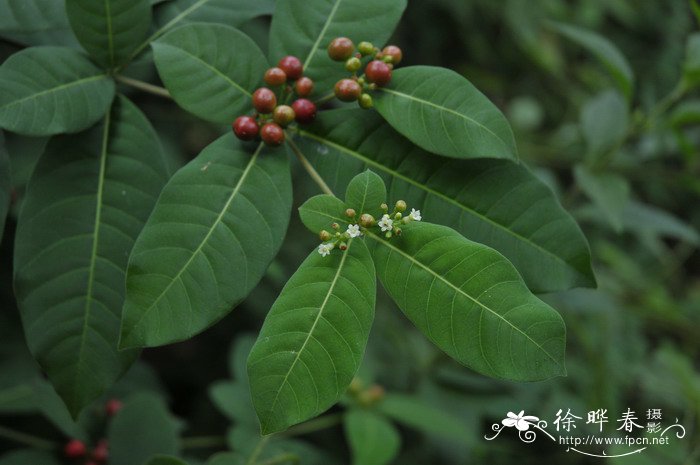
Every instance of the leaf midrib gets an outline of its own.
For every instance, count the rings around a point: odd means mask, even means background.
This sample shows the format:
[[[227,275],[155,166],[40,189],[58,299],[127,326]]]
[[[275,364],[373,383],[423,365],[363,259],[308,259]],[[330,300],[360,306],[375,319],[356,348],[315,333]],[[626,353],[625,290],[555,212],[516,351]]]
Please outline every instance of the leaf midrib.
[[[163,290],[141,314],[131,326],[132,330],[127,335],[131,333],[140,323],[143,319],[156,305],[160,300],[169,290],[174,283],[179,280],[181,276],[201,251],[215,230],[221,222],[225,214],[242,187],[250,172],[255,164],[264,144],[260,143],[249,161],[240,178],[236,184],[231,194],[222,208],[219,214],[198,246],[192,253],[189,259],[184,263],[180,269]],[[119,345],[123,349],[122,341],[126,339],[126,335],[122,334]]]
[[[386,93],[391,94],[411,100],[415,101],[421,104],[433,107],[439,110],[449,113],[466,120],[467,121],[488,132],[503,144],[508,149],[508,144],[499,136],[486,126],[470,117],[444,106],[436,104],[427,100],[413,96],[409,94],[386,88],[380,88],[379,90]]]
[[[102,74],[90,76],[56,86],[27,96],[10,102],[4,105],[0,106],[0,110],[6,109],[18,104],[24,103],[26,101],[42,97],[44,95],[60,91],[73,86],[80,85],[84,83],[107,78],[107,74],[103,73]]]
[[[304,62],[303,67],[305,71],[313,58],[313,56],[318,49],[321,40],[325,34],[328,28],[332,22],[335,15],[342,0],[336,0],[336,2],[332,8],[325,22],[319,35],[318,36]]]
[[[324,299],[319,309],[319,311],[301,347],[297,352],[295,358],[287,372],[278,389],[271,405],[270,411],[274,412],[275,407],[278,401],[281,391],[288,382],[288,379],[311,337],[317,325],[320,320],[332,294],[342,271],[353,241],[351,238],[347,243],[347,248],[344,252],[335,274]]]
[[[98,186],[97,184],[95,219],[93,226],[93,241],[91,251],[86,294],[85,299],[84,315],[83,324],[81,330],[76,367],[74,374],[72,391],[74,399],[79,391],[76,387],[83,383],[81,366],[83,362],[85,347],[86,337],[91,315],[93,296],[93,285],[95,278],[95,271],[98,253],[104,188],[105,183],[107,154],[108,150],[109,134],[111,126],[111,107],[105,115],[105,119],[103,133],[99,163]]]
[[[355,151],[334,142],[303,130],[299,130],[299,134],[336,149],[362,161],[367,164],[373,166],[422,190],[462,209],[469,212],[483,221],[488,223],[518,239],[567,266],[572,266],[562,258],[532,241],[528,238],[517,233],[505,226],[457,201],[454,199],[445,195],[398,172]],[[577,269],[576,272],[580,274]]]
[[[402,250],[391,244],[387,241],[380,238],[371,232],[367,232],[367,236],[379,243],[404,257],[416,265],[422,268],[433,276],[452,288],[455,292],[467,298],[505,323],[513,329],[521,334],[525,337],[540,350],[548,356],[557,366],[561,366],[559,362],[547,351],[538,343],[522,330],[510,322],[497,312],[468,294],[428,266],[413,257]]]
[[[106,15],[107,28],[108,38],[108,49],[109,55],[110,65],[114,66],[115,62],[114,51],[114,43],[112,21],[110,4],[110,0],[104,0],[105,11]]]

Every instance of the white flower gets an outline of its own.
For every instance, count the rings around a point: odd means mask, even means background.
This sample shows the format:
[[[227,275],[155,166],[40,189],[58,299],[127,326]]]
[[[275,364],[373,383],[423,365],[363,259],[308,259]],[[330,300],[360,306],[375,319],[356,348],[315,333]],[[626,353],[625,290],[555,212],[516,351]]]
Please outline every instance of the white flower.
[[[411,220],[420,221],[422,219],[420,210],[415,210],[413,207],[409,215],[409,217]]]
[[[360,236],[361,234],[359,225],[355,224],[351,225],[349,225],[346,232],[349,237],[351,238],[355,238]]]
[[[511,427],[515,426],[519,431],[527,431],[530,425],[535,424],[539,421],[539,418],[534,416],[528,416],[524,415],[524,411],[520,411],[517,415],[512,412],[508,412],[507,416],[508,417],[502,420],[502,424],[507,427]]]
[[[389,216],[388,214],[384,214],[380,221],[379,220],[378,224],[383,232],[386,231],[391,231],[393,226],[393,221]]]
[[[334,243],[321,243],[318,248],[318,252],[321,256],[325,257],[329,255],[331,251],[334,247]]]

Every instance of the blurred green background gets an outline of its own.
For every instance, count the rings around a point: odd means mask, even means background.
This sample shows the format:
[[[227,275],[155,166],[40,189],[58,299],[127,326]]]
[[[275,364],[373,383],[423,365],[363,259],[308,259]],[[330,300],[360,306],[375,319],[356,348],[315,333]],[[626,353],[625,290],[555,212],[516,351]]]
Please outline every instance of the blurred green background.
[[[599,288],[541,296],[559,310],[568,325],[567,377],[529,385],[488,379],[454,363],[426,341],[380,292],[376,319],[360,378],[364,388],[378,383],[386,392],[387,404],[374,406],[397,420],[403,444],[396,464],[541,463],[700,464],[700,372],[700,234],[700,92],[691,86],[677,87],[694,60],[700,70],[700,49],[688,53],[688,40],[700,23],[687,0],[412,0],[392,42],[404,48],[404,65],[425,64],[449,67],[465,75],[504,111],[514,128],[521,157],[557,193],[563,205],[577,218],[590,242]],[[211,453],[231,448],[242,452],[256,443],[240,361],[278,292],[317,241],[293,217],[287,242],[258,289],[222,322],[188,342],[145,351],[142,360],[108,396],[126,399],[148,393],[166,401],[174,418],[168,420],[184,439],[175,447],[192,464],[203,463]],[[99,406],[72,422],[26,352],[11,287],[12,247],[15,219],[9,218],[0,253],[0,454],[17,448],[20,442],[2,428],[6,427],[62,444],[68,436],[101,435]],[[523,444],[511,430],[490,442],[483,439],[508,411],[537,415],[551,423],[560,408],[580,415],[577,435],[596,431],[585,424],[586,411],[607,408],[610,421],[605,430],[613,436],[621,413],[631,407],[644,425],[647,409],[662,409],[664,427],[676,420],[686,428],[685,437],[625,459],[596,459],[572,452],[541,437],[533,444]],[[194,119],[167,100],[122,89],[144,110],[155,125],[175,170],[225,130]],[[609,39],[627,57],[635,76],[635,90],[628,108],[609,70],[589,51],[559,33],[552,20],[586,29]],[[304,463],[349,464],[349,447],[332,412],[326,428],[279,440],[270,449],[296,452]],[[6,135],[15,187],[13,215],[21,203],[23,186],[47,140]],[[267,17],[247,23],[243,29],[266,48]],[[295,175],[297,206],[316,190],[299,169]],[[142,79],[158,82],[152,66],[145,59],[134,73]],[[21,47],[15,41],[0,41],[0,61]]]

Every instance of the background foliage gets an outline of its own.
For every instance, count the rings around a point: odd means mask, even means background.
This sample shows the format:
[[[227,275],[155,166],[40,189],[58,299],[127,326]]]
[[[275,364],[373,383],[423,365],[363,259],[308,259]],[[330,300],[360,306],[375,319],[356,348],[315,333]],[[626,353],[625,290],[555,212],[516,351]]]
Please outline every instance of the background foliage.
[[[365,445],[353,461],[363,465],[393,461],[401,464],[490,462],[495,463],[589,463],[587,458],[552,448],[511,442],[487,443],[482,435],[510,409],[552,417],[560,407],[582,412],[602,407],[611,410],[663,408],[667,420],[677,417],[689,434],[678,446],[651,449],[632,463],[689,464],[700,462],[700,377],[698,373],[700,316],[700,236],[700,97],[693,87],[700,73],[698,42],[698,20],[687,1],[580,0],[568,2],[553,0],[438,0],[429,2],[411,1],[392,42],[403,47],[406,65],[440,65],[464,75],[503,110],[514,129],[520,157],[543,179],[580,223],[591,245],[599,288],[541,295],[563,316],[567,327],[567,377],[529,384],[501,382],[470,373],[434,348],[396,311],[387,295],[378,294],[375,322],[359,377],[365,387],[379,383],[388,394],[372,411],[357,410],[343,418],[339,407],[310,431],[302,426],[267,441],[258,458],[263,460],[289,453],[300,456],[302,463],[348,463],[353,443]],[[191,464],[204,463],[212,453],[222,452],[209,462],[223,465],[250,456],[259,444],[258,425],[251,403],[230,402],[230,398],[249,399],[245,357],[273,300],[316,242],[293,214],[288,236],[260,285],[238,309],[208,331],[184,343],[148,350],[115,387],[74,422],[27,352],[11,287],[12,244],[24,187],[37,157],[46,150],[55,150],[56,141],[4,133],[6,153],[0,153],[0,167],[9,154],[13,185],[11,211],[0,248],[0,415],[0,450],[9,452],[0,463],[61,463],[48,450],[68,437],[84,438],[104,428],[99,412],[104,398],[119,397],[127,403],[105,432],[112,445],[110,464],[140,464],[154,453],[179,455]],[[151,120],[165,149],[164,169],[171,173],[221,134],[221,117],[212,113],[208,123],[180,111],[173,102],[124,88],[125,92]],[[4,60],[27,44],[79,45],[60,13],[36,10],[17,31],[0,14],[0,59]],[[222,22],[239,26],[265,50],[269,18],[225,18],[213,13]],[[160,37],[155,58],[183,66],[176,37]],[[4,426],[43,438],[32,451],[17,451],[17,441]],[[155,9],[155,21],[162,25],[179,13],[167,0]],[[155,70],[145,60],[129,69],[139,79],[155,80]],[[317,191],[298,182],[294,207]],[[117,64],[132,52],[118,49],[103,62]],[[607,37],[621,52],[621,56],[598,38],[570,25]],[[363,401],[362,392],[343,401],[344,406]],[[88,47],[101,39],[87,35],[79,41]],[[0,0],[2,12],[10,3]]]

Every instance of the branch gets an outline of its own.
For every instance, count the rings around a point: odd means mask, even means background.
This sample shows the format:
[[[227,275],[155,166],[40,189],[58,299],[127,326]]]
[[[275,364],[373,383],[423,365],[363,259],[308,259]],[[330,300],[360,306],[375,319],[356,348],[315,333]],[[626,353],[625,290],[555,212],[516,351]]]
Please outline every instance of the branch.
[[[154,95],[156,95],[165,98],[172,99],[171,95],[167,89],[145,82],[120,75],[116,75],[115,78],[118,82]]]
[[[310,176],[316,183],[320,187],[323,192],[330,195],[334,195],[332,191],[322,178],[306,158],[303,154],[298,147],[289,136],[288,133],[286,139],[290,147],[298,159],[301,164]]]

